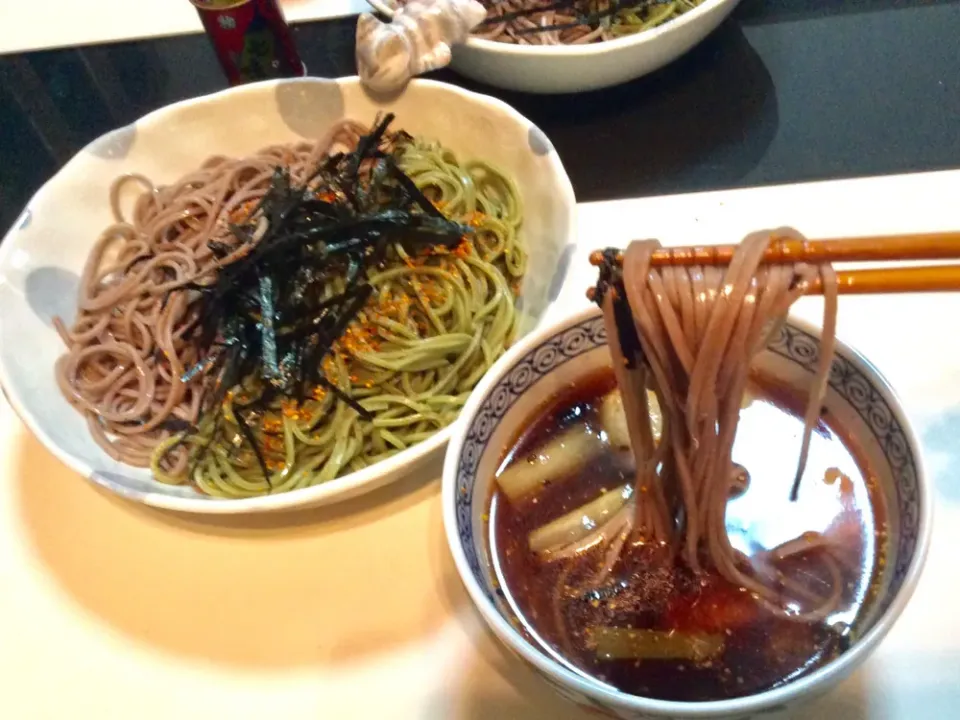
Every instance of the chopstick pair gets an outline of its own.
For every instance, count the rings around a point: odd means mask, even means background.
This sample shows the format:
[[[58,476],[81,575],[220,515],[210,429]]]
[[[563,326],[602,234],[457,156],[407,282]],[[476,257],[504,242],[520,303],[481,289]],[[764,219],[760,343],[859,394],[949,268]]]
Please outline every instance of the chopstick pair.
[[[960,259],[960,232],[811,240],[784,238],[773,241],[764,255],[763,263],[824,263]],[[960,264],[845,270],[837,271],[839,294],[935,292],[960,290]],[[724,265],[729,263],[736,249],[735,245],[660,248],[651,255],[651,266]],[[810,285],[806,294],[813,295],[823,292],[818,280]],[[600,265],[603,261],[603,254],[595,251],[590,257],[591,264]],[[617,255],[617,262],[622,263],[622,255]]]

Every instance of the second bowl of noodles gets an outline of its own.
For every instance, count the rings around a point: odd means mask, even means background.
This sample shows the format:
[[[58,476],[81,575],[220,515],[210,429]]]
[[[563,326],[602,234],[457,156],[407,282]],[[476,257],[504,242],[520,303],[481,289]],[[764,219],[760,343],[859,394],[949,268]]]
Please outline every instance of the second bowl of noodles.
[[[558,3],[535,0],[481,0],[488,17],[466,42],[453,48],[451,67],[466,76],[497,87],[532,93],[563,93],[588,91],[611,86],[644,76],[674,61],[699,43],[712,32],[733,12],[739,0],[678,0],[639,2],[607,2],[603,0],[567,0]],[[399,2],[395,0],[367,0],[382,16],[389,17]]]
[[[72,468],[114,492],[156,506],[194,512],[245,512],[324,503],[364,492],[400,476],[442,446],[469,391],[505,348],[533,328],[556,297],[573,241],[575,204],[571,185],[551,144],[537,127],[502,102],[436,82],[416,81],[390,102],[375,101],[352,79],[277,81],[247,86],[166,107],[89,144],[35,195],[0,249],[0,379],[13,407],[45,445]],[[526,272],[529,258],[558,269],[554,274]]]

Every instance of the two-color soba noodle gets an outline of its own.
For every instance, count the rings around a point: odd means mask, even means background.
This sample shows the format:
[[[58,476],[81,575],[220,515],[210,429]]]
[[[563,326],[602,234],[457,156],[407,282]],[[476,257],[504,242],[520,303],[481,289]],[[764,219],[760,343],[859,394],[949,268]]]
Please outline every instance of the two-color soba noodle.
[[[252,246],[266,233],[267,217],[249,218],[269,189],[277,168],[287,168],[292,183],[304,182],[331,153],[353,150],[369,128],[350,120],[339,123],[321,141],[272,146],[246,158],[211,157],[200,168],[169,185],[156,185],[141,175],[122,176],[114,183],[110,199],[116,221],[99,238],[89,256],[81,278],[76,317],[71,325],[56,323],[68,350],[55,366],[61,392],[84,417],[94,438],[115,460],[150,469],[160,482],[192,484],[205,494],[241,497],[306,487],[367,466],[426,439],[455,419],[471,388],[510,342],[516,323],[515,296],[527,262],[521,231],[523,208],[514,182],[482,160],[461,160],[437,143],[407,136],[396,147],[397,165],[447,218],[474,229],[454,252],[412,258],[397,244],[367,278],[373,295],[323,364],[325,383],[336,385],[337,394],[317,386],[305,400],[274,399],[239,421],[240,406],[264,391],[262,378],[246,377],[224,397],[222,407],[209,407],[210,388],[202,371],[189,376],[200,360],[196,343],[188,340],[200,320],[198,287],[209,286],[221,267],[251,250],[241,245],[230,226],[253,221]],[[133,184],[142,190],[130,213],[122,208],[123,191]],[[322,289],[325,298],[344,292],[342,278]],[[365,419],[343,397],[347,396],[371,415]]]

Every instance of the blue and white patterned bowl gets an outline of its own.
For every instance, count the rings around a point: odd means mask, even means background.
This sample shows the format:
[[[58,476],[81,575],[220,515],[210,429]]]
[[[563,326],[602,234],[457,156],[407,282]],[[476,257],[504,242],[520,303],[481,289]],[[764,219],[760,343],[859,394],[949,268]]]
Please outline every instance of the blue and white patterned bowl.
[[[670,702],[627,695],[574,674],[549,657],[516,629],[516,619],[496,589],[483,523],[494,475],[503,453],[534,411],[560,390],[593,370],[610,365],[604,325],[599,310],[591,309],[524,338],[493,366],[474,392],[462,414],[449,445],[443,472],[443,511],[448,541],[462,580],[484,619],[502,642],[539,672],[561,695],[586,708],[617,718],[747,718],[778,711],[827,691],[849,675],[880,642],[900,614],[916,586],[927,551],[932,523],[932,488],[923,471],[919,445],[891,388],[875,369],[853,350],[839,343],[824,404],[864,450],[885,497],[889,516],[887,560],[881,577],[879,598],[865,619],[865,630],[852,648],[827,666],[786,686],[745,698],[703,703]],[[757,362],[760,368],[790,386],[802,388],[809,382],[819,356],[819,338],[816,329],[791,320]]]

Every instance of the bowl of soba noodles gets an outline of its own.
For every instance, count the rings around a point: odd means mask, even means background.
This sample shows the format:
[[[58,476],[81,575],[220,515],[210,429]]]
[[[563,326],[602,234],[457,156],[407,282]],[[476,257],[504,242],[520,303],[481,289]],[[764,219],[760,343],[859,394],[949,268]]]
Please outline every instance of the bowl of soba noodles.
[[[505,349],[536,326],[556,297],[573,244],[575,199],[564,168],[544,133],[503,102],[441,83],[417,80],[390,101],[370,98],[355,77],[335,80],[310,78],[249,85],[166,107],[89,144],[37,193],[0,248],[0,380],[12,405],[33,433],[69,467],[111,492],[158,507],[200,513],[240,513],[322,504],[351,497],[403,476],[442,448],[470,391]],[[527,272],[531,256],[556,272]]]
[[[771,232],[746,238],[727,268],[652,268],[649,242],[604,255],[593,307],[528,336],[496,363],[468,401],[447,452],[443,478],[444,524],[457,569],[475,605],[496,636],[561,694],[584,708],[620,718],[745,718],[794,706],[843,681],[874,650],[899,616],[918,582],[930,538],[932,489],[924,473],[917,440],[891,387],[868,361],[833,337],[836,306],[829,268],[760,265],[757,259]],[[823,284],[826,308],[823,329],[787,318],[788,306],[815,283]]]
[[[738,0],[535,0],[479,0],[488,13],[465,42],[453,47],[451,68],[475,80],[506,89],[536,93],[563,93],[587,91],[616,85],[648,74],[679,58],[717,28],[735,8]],[[367,0],[382,16],[390,18],[396,8],[414,0]]]

